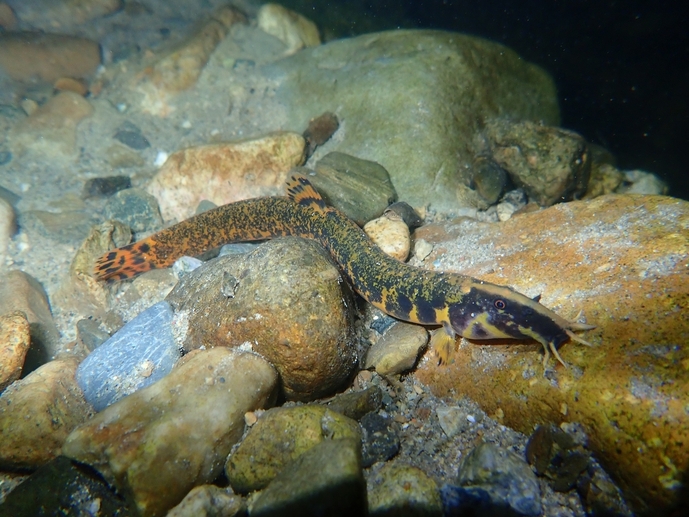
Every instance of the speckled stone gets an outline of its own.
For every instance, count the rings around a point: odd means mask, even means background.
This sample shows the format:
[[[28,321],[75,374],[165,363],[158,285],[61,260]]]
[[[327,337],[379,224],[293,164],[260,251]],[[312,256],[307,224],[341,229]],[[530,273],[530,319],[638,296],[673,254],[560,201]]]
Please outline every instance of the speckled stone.
[[[158,229],[162,224],[161,216],[156,198],[143,190],[138,188],[130,188],[119,191],[109,198],[104,208],[104,214],[107,219],[120,221],[128,225],[134,232],[151,231]]]
[[[30,345],[30,333],[29,324],[23,312],[16,311],[0,316],[0,394],[10,384],[19,378],[21,373],[27,351]]]
[[[169,157],[146,189],[159,200],[162,217],[166,220],[174,219],[182,220],[194,215],[197,206],[203,198],[220,205],[244,199],[282,193],[288,172],[295,166],[301,164],[305,148],[304,138],[297,133],[281,132],[254,139],[192,147],[175,152]]]
[[[225,467],[226,473],[232,487],[236,492],[245,493],[264,488],[289,463],[324,440],[333,439],[350,438],[361,441],[361,432],[356,421],[318,405],[287,408],[275,408],[266,412],[252,428],[250,432],[233,454],[229,457]]]
[[[443,515],[443,509],[438,488],[435,481],[419,468],[406,465],[388,463],[374,476],[368,480],[368,501],[370,514],[375,515],[421,517],[439,517]]]
[[[507,171],[512,181],[526,192],[530,200],[542,206],[549,206],[555,203],[581,197],[586,191],[590,175],[592,159],[584,139],[579,134],[556,127],[547,126],[529,121],[517,122],[505,119],[495,119],[486,124],[484,131],[492,157],[501,168]]]
[[[186,350],[212,346],[250,347],[268,359],[280,373],[283,392],[288,399],[307,401],[331,394],[348,379],[357,363],[353,326],[354,306],[352,294],[324,249],[313,241],[291,238],[269,240],[248,254],[223,256],[187,274],[166,299],[174,306],[180,326],[180,340]]]
[[[529,434],[537,424],[580,422],[589,436],[589,445],[606,470],[619,482],[627,498],[637,511],[666,508],[677,495],[682,473],[689,464],[689,374],[689,349],[682,344],[689,342],[689,202],[662,196],[606,195],[595,199],[558,205],[542,211],[516,216],[498,225],[459,220],[441,225],[429,225],[416,231],[418,236],[434,244],[434,250],[424,262],[427,268],[459,271],[491,282],[509,285],[529,296],[542,295],[541,302],[565,318],[574,319],[580,310],[596,329],[582,334],[594,347],[567,342],[559,351],[571,368],[553,364],[544,376],[539,345],[462,343],[451,365],[439,367],[427,360],[416,374],[438,394],[462,393],[479,402],[486,413],[500,417],[504,423]]]
[[[192,489],[179,504],[170,510],[165,517],[231,517],[238,516],[244,508],[242,498],[233,494],[230,489],[224,489],[214,485],[201,485]]]

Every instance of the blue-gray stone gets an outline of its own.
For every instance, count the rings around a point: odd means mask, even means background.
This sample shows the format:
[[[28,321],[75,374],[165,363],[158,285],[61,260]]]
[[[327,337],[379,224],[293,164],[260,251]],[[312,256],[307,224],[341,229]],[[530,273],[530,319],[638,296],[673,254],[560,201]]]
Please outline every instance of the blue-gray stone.
[[[492,511],[499,515],[516,515],[534,517],[542,514],[540,487],[535,475],[525,460],[513,453],[490,443],[482,443],[466,455],[460,466],[457,481],[458,486],[444,494],[444,503],[446,507],[450,499],[459,507],[482,509],[479,515],[492,515]]]
[[[164,301],[152,306],[135,317],[98,348],[93,351],[78,367],[76,375],[77,382],[83,391],[86,399],[96,410],[100,411],[120,399],[155,382],[168,374],[180,356],[180,352],[173,338],[171,326],[173,312],[170,305]]]

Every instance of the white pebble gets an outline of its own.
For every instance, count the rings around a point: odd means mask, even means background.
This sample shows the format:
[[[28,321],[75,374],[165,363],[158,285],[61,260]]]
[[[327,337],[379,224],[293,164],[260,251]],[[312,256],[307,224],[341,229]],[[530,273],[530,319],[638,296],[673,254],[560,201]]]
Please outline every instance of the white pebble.
[[[369,222],[364,226],[364,230],[373,241],[387,254],[401,261],[406,261],[409,253],[411,242],[409,230],[407,226],[401,219],[391,218],[386,215],[382,216]]]
[[[157,167],[161,167],[167,160],[169,156],[168,152],[162,151],[158,151],[158,152],[155,159],[154,164]]]

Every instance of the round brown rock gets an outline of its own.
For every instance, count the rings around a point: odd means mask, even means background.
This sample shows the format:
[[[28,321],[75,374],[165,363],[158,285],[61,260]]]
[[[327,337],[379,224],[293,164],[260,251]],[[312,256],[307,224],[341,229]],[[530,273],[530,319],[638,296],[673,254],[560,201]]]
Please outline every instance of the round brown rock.
[[[352,325],[354,305],[352,296],[326,252],[317,244],[307,240],[290,238],[269,241],[248,255],[221,257],[183,278],[167,299],[176,310],[183,347],[187,350],[211,346],[249,346],[269,360],[279,372],[285,396],[293,400],[312,400],[333,392],[350,376],[356,364]]]

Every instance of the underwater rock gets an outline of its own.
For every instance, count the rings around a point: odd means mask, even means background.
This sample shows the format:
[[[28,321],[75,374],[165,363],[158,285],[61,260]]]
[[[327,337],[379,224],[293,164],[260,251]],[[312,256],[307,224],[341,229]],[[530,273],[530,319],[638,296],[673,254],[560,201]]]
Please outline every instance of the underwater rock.
[[[424,263],[427,268],[458,271],[484,280],[512,287],[531,297],[542,294],[541,303],[572,321],[580,310],[596,328],[581,335],[593,344],[591,348],[570,341],[559,349],[569,368],[553,363],[543,372],[541,346],[505,340],[497,344],[462,341],[452,363],[439,368],[430,361],[423,362],[416,375],[440,396],[459,392],[477,401],[488,415],[502,415],[501,422],[529,434],[538,423],[580,422],[590,439],[589,448],[617,482],[636,511],[667,508],[677,496],[681,473],[689,464],[689,422],[689,378],[686,372],[689,349],[680,344],[689,342],[689,283],[687,274],[689,202],[662,196],[608,195],[589,200],[556,205],[541,211],[518,215],[499,225],[464,220],[428,225],[417,230],[417,236],[436,245]]]
[[[480,131],[478,121],[499,115],[518,120],[541,120],[556,125],[559,121],[556,90],[552,79],[540,68],[523,60],[512,50],[491,41],[457,33],[428,30],[394,30],[332,41],[320,46],[305,49],[289,57],[263,66],[263,73],[281,80],[275,93],[276,99],[285,110],[286,128],[299,132],[306,122],[326,111],[334,111],[343,123],[337,134],[343,133],[337,145],[337,151],[378,163],[388,171],[399,197],[414,206],[432,205],[440,210],[458,208],[458,185],[469,185],[471,172],[466,166],[478,152],[474,137]]]
[[[305,145],[303,137],[295,133],[281,132],[250,140],[204,145],[181,150],[171,154],[146,189],[159,200],[163,220],[176,219],[180,221],[194,215],[196,207],[203,198],[220,205],[243,199],[283,193],[287,173],[294,167],[302,163]]]
[[[331,410],[342,414],[352,419],[359,420],[366,414],[372,411],[378,411],[382,406],[382,392],[379,386],[373,386],[364,390],[345,393],[336,395],[332,400],[327,403],[327,407]]]
[[[386,211],[382,216],[372,220],[364,225],[364,230],[374,243],[385,253],[402,262],[407,260],[411,246],[411,238],[409,228],[399,215],[391,211]]]
[[[82,199],[95,198],[105,198],[110,196],[121,190],[132,188],[130,176],[117,175],[119,176],[111,176],[92,178],[86,181],[82,193]]]
[[[83,392],[86,399],[98,412],[122,398],[150,385],[167,375],[180,357],[180,353],[172,333],[172,311],[168,302],[161,302],[146,310],[130,321],[109,339],[86,357],[77,370],[76,379]]]
[[[369,514],[374,515],[392,515],[422,517],[441,517],[443,513],[442,503],[437,485],[427,474],[417,467],[395,464],[387,464],[368,481],[368,496]]]
[[[70,435],[63,448],[63,454],[93,467],[110,483],[134,502],[141,516],[161,515],[180,502],[194,486],[210,483],[221,473],[224,461],[233,445],[241,438],[244,428],[244,414],[271,404],[277,380],[276,372],[267,362],[255,354],[239,352],[222,347],[206,351],[199,351],[161,380],[113,404]]]
[[[274,408],[264,413],[232,455],[227,460],[225,471],[231,486],[236,492],[245,493],[264,488],[290,463],[310,449],[325,440],[350,438],[360,442],[361,432],[357,422],[318,404],[287,408]]]
[[[117,130],[113,136],[113,138],[117,140],[121,143],[132,149],[140,151],[150,147],[150,143],[142,133],[139,127],[130,122],[125,121]]]
[[[311,400],[331,394],[348,379],[357,363],[353,323],[355,306],[352,295],[324,249],[315,242],[301,239],[285,238],[268,241],[249,254],[220,257],[185,275],[167,298],[173,307],[181,327],[180,338],[185,350],[215,346],[250,347],[273,364],[280,374],[284,395],[290,400]],[[231,286],[225,285],[231,277],[235,278]],[[232,296],[227,296],[228,287],[232,287]]]
[[[523,189],[531,200],[542,206],[549,206],[555,203],[581,197],[586,191],[590,175],[592,159],[584,139],[576,133],[559,128],[551,127],[527,121],[519,122],[503,119],[495,119],[486,124],[483,132],[492,158],[500,167],[508,173],[514,184]]]
[[[55,81],[53,85],[56,91],[70,91],[78,94],[82,96],[86,96],[89,90],[87,85],[84,80],[79,80],[68,77],[61,77]]]
[[[3,392],[0,398],[0,466],[12,469],[31,469],[47,463],[58,455],[64,442],[73,429],[87,420],[92,413],[92,409],[84,399],[74,377],[79,360],[72,356],[66,356],[47,363],[24,378],[14,383]]]
[[[143,95],[141,106],[144,111],[161,116],[168,116],[173,109],[169,102],[177,94],[192,87],[196,83],[213,51],[226,35],[229,29],[233,24],[245,21],[245,17],[236,9],[231,6],[224,6],[219,9],[207,20],[201,25],[197,31],[146,69],[143,74],[135,78],[134,89]]]
[[[374,368],[379,375],[397,375],[412,368],[416,364],[420,350],[428,343],[428,332],[424,327],[397,321],[388,328],[378,341],[369,348],[364,363],[364,369]]]
[[[241,510],[245,510],[242,498],[233,494],[231,489],[226,489],[213,485],[201,485],[192,489],[179,504],[166,513],[166,517],[233,517],[246,514]]]
[[[17,21],[13,11],[10,6],[3,2],[4,3],[0,3],[0,28],[7,30],[12,30],[15,28]]]
[[[0,506],[0,513],[4,516],[37,516],[54,515],[75,516],[80,515],[129,517],[132,513],[123,500],[99,476],[86,471],[82,466],[63,456],[59,456],[40,468],[11,492]]]
[[[24,313],[30,325],[31,339],[31,346],[27,354],[25,366],[25,372],[31,371],[52,359],[58,351],[60,336],[52,316],[47,296],[41,284],[34,278],[20,270],[14,270],[0,276],[0,315],[16,311],[20,311]]]
[[[397,194],[386,169],[377,163],[339,152],[330,152],[316,163],[315,171],[304,170],[303,173],[325,199],[328,205],[336,207],[361,226],[367,222],[381,215],[386,208],[393,202],[397,200]]]
[[[62,306],[86,317],[103,310],[108,306],[108,288],[105,284],[96,280],[92,274],[95,260],[110,249],[128,244],[131,239],[131,230],[119,221],[107,221],[101,224],[92,226],[88,235],[80,245],[70,265],[69,276],[64,278],[58,290],[56,298],[60,300]]]
[[[362,433],[362,465],[367,468],[378,462],[383,462],[392,458],[399,452],[400,442],[398,424],[393,421],[391,417],[379,415],[378,413],[372,412],[363,416],[360,422]]]
[[[72,161],[77,159],[79,151],[76,144],[76,129],[79,122],[93,113],[93,108],[88,100],[73,92],[64,91],[59,93],[37,109],[33,114],[15,125],[10,134],[10,140],[13,150],[16,154],[31,153],[42,156],[50,156],[52,160],[65,160]]]
[[[285,52],[286,55],[291,55],[305,47],[311,47],[321,45],[320,36],[317,26],[310,20],[300,14],[275,3],[270,3],[262,5],[257,14],[257,22],[258,28],[282,41],[287,48]]]
[[[107,219],[120,221],[130,227],[133,232],[153,231],[161,227],[163,222],[160,215],[160,212],[156,198],[141,189],[135,188],[130,188],[119,191],[109,198],[104,208],[104,214]]]
[[[591,454],[585,447],[585,443],[580,443],[576,436],[568,433],[552,424],[548,424],[538,427],[530,437],[526,450],[527,461],[534,466],[537,474],[548,478],[553,489],[560,492],[567,492],[575,486],[579,477],[587,468]]]
[[[11,77],[17,81],[29,83],[38,79],[51,85],[58,79],[62,77],[80,78],[85,79],[92,75],[100,64],[101,57],[98,43],[90,40],[66,35],[52,34],[42,34],[38,32],[7,32],[0,35],[0,68]]]
[[[616,189],[615,193],[626,194],[667,194],[668,188],[667,184],[654,174],[640,170],[631,170],[622,172],[624,180],[621,185]]]
[[[540,515],[542,511],[540,488],[536,477],[527,463],[511,451],[505,450],[493,444],[484,442],[467,454],[460,465],[457,481],[458,486],[469,492],[481,492],[488,495],[490,502],[489,508],[498,509],[498,508],[509,509],[517,514],[534,517]]]
[[[268,516],[299,515],[345,517],[356,515],[366,515],[367,506],[366,497],[366,485],[361,467],[360,444],[356,439],[344,439],[324,440],[300,456],[286,467],[257,497],[250,505],[250,512],[251,517]]]
[[[13,2],[18,18],[24,23],[29,24],[32,28],[48,31],[55,31],[56,27],[68,27],[84,23],[115,12],[122,7],[123,0],[64,0],[56,3],[50,0],[39,0],[32,2],[23,2],[19,1]]]
[[[307,159],[314,153],[317,148],[327,142],[339,127],[339,121],[336,115],[331,112],[326,112],[310,120],[307,129],[304,131],[303,136],[306,142],[306,157]]]
[[[0,394],[9,385],[20,377],[22,370],[26,354],[30,345],[30,335],[29,324],[23,312],[15,311],[0,316]]]

